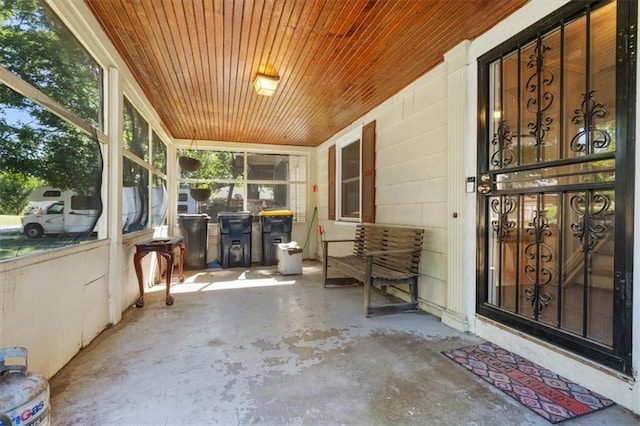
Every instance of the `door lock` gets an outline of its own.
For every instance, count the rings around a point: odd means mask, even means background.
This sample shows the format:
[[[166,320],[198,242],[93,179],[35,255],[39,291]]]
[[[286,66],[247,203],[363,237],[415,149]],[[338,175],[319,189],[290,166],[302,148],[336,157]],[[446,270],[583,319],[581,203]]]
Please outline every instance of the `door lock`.
[[[490,185],[485,183],[478,186],[478,192],[482,194],[486,194],[490,192],[491,192],[491,187]]]
[[[492,189],[490,183],[490,179],[491,179],[489,174],[484,174],[480,176],[480,182],[482,182],[478,187],[478,192],[482,194],[486,194],[492,191]]]

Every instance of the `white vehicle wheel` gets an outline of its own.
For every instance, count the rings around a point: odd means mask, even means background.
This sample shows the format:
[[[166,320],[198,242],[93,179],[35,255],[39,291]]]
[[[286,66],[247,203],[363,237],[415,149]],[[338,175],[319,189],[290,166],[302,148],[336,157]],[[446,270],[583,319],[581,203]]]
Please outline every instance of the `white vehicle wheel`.
[[[36,224],[29,224],[25,226],[24,230],[24,234],[29,238],[39,238],[44,234],[43,229],[40,225]]]

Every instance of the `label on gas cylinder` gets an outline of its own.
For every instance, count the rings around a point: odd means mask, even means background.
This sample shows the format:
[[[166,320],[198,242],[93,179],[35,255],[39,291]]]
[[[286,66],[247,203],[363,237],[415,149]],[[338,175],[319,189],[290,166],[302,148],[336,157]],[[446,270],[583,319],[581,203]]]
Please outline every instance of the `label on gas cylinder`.
[[[50,422],[49,403],[49,389],[46,390],[38,395],[25,404],[10,411],[5,413],[12,423],[4,426],[49,426]]]

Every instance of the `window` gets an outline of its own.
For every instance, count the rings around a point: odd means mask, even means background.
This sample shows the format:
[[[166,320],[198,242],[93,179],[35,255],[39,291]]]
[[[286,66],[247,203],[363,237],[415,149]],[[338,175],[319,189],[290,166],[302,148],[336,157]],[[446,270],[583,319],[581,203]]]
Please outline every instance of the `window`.
[[[154,228],[165,225],[167,213],[166,155],[166,146],[155,132],[151,131],[148,123],[129,101],[125,97],[123,112],[123,173],[122,234]]]
[[[263,210],[285,209],[294,212],[294,222],[306,222],[307,176],[307,157],[300,155],[198,150],[183,150],[182,155],[197,158],[202,162],[202,168],[194,172],[181,171],[178,212],[199,213],[206,213],[216,222],[218,212],[241,211],[249,211],[254,215]],[[207,201],[195,201],[190,194],[190,188],[205,187],[211,190],[211,195]]]
[[[339,182],[337,198],[337,202],[338,220],[360,220],[360,205],[361,195],[360,174],[361,168],[360,149],[361,127],[349,134],[336,144],[337,148],[337,158],[338,170],[337,181]]]
[[[50,206],[47,210],[47,214],[63,214],[64,208],[64,204],[62,203],[54,203],[54,204]]]
[[[151,226],[155,228],[166,225],[168,202],[166,179],[152,172],[151,215]]]
[[[102,130],[103,116],[103,70],[49,7],[42,1],[0,1],[0,64],[27,83],[61,104],[75,115]]]
[[[0,214],[12,217],[16,227],[16,232],[25,231],[30,223],[38,239],[17,239],[3,241],[0,250],[0,259],[10,258],[71,244],[81,240],[78,236],[86,232],[88,237],[101,213],[101,207],[94,210],[90,226],[85,229],[75,226],[71,229],[71,221],[67,220],[54,232],[48,228],[49,222],[40,223],[33,217],[26,220],[29,212],[45,209],[54,202],[67,195],[99,196],[102,174],[102,157],[100,144],[76,126],[54,114],[0,83],[0,127],[4,136],[0,139]],[[53,235],[57,237],[48,237],[42,243],[39,237],[46,234]],[[44,187],[56,188],[43,192]]]
[[[375,120],[348,133],[342,137],[333,145],[329,149],[328,173],[329,185],[328,215],[330,220],[375,222]]]
[[[15,227],[14,233],[22,232],[30,237],[3,240],[0,244],[0,260],[12,258],[95,239],[93,231],[102,213],[102,203],[99,197],[102,180],[102,147],[98,137],[106,139],[101,132],[103,121],[103,70],[45,3],[38,1],[0,1],[0,146],[0,215]],[[37,217],[33,213],[55,214],[64,216],[63,220],[51,221]],[[85,210],[85,214],[76,214],[71,207],[73,200],[91,208]]]
[[[144,118],[133,106],[125,97],[124,102],[123,133],[123,148],[143,161],[148,162],[149,142],[149,126]]]
[[[100,207],[100,198],[94,195],[90,196],[82,195],[71,195],[71,210],[98,210]]]
[[[155,169],[165,175],[167,171],[167,148],[155,131],[152,134],[152,142],[153,162],[153,166]]]
[[[168,199],[166,179],[167,163],[167,148],[155,131],[152,134],[152,157],[153,161],[152,176],[152,190],[151,199],[152,207],[151,211],[152,215],[152,227],[157,227],[166,225],[168,203]]]

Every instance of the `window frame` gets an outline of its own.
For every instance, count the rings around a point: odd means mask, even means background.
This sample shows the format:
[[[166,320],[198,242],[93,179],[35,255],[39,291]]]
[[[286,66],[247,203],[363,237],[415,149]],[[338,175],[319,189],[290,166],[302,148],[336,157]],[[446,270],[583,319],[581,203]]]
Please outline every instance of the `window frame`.
[[[0,64],[0,84],[4,89],[14,91],[28,102],[68,125],[82,138],[86,138],[96,145],[96,158],[94,164],[97,168],[95,185],[92,190],[94,195],[104,202],[105,173],[107,165],[103,158],[110,141],[105,131],[106,113],[107,70],[104,62],[100,61],[93,50],[88,48],[86,41],[79,37],[63,19],[59,9],[48,2],[40,2],[41,11],[54,25],[47,28],[59,36],[65,50],[71,49],[82,53],[81,59],[63,72],[75,78],[79,77],[77,71],[80,63],[90,64],[96,72],[97,79],[92,94],[96,96],[83,99],[87,102],[80,106],[96,113],[84,116],[84,109],[78,109],[78,102],[68,102],[49,90],[50,86],[44,86],[36,81],[32,81],[17,69],[6,63]],[[108,239],[107,212],[100,204],[94,230],[72,231],[67,235],[61,234],[56,237],[56,243],[44,245],[32,251],[22,249],[20,254],[9,258],[0,258],[0,262],[22,259],[23,255],[44,255],[51,250],[67,250],[77,243],[89,244]],[[55,70],[44,67],[35,70],[41,74],[54,75]],[[27,210],[22,212],[21,216],[26,217],[31,213]],[[55,185],[46,181],[44,186]],[[36,192],[41,185],[33,190],[32,194]],[[20,110],[28,109],[20,106]],[[34,199],[29,201],[39,203]],[[61,189],[60,196],[64,195]],[[95,109],[90,108],[93,104]]]
[[[349,222],[354,222],[358,223],[362,222],[362,132],[363,126],[360,125],[339,138],[335,143],[336,149],[336,157],[335,180],[336,184],[335,191],[335,207],[336,221]],[[342,153],[344,149],[357,142],[359,145],[359,152],[357,176],[358,190],[358,213],[357,217],[353,216],[347,216],[343,215],[343,184],[345,183],[342,176],[343,172],[343,157]],[[350,181],[355,181],[357,178],[351,178]]]
[[[162,234],[162,229],[168,225],[168,210],[167,206],[168,194],[167,190],[168,182],[166,171],[168,158],[167,153],[167,144],[141,110],[127,93],[123,93],[122,97],[123,101],[122,117],[123,123],[128,110],[142,122],[136,124],[144,128],[143,136],[144,146],[140,146],[141,152],[132,151],[126,146],[125,135],[126,130],[123,125],[122,134],[122,160],[123,168],[121,172],[124,180],[124,165],[128,162],[132,165],[141,169],[146,173],[145,184],[139,187],[146,189],[146,200],[140,200],[146,203],[140,210],[132,213],[135,220],[134,226],[130,229],[131,224],[122,222],[120,229],[121,235],[128,235],[153,230],[155,234]],[[123,198],[121,216],[126,215],[125,202]],[[155,151],[162,148],[160,163]],[[163,185],[154,185],[158,182]],[[163,169],[157,169],[158,165]],[[157,189],[163,189],[159,193]],[[158,194],[162,195],[158,199]],[[135,129],[131,130],[135,133]]]
[[[195,185],[223,185],[236,184],[242,195],[242,210],[258,214],[249,204],[249,186],[255,185],[260,186],[288,186],[290,191],[298,191],[300,195],[296,204],[292,205],[291,195],[288,196],[288,209],[294,213],[293,219],[294,223],[306,223],[310,201],[309,199],[310,157],[307,152],[289,151],[290,150],[277,151],[254,149],[231,149],[224,147],[213,146],[204,148],[197,148],[193,151],[207,151],[225,153],[238,154],[242,156],[242,171],[237,178],[213,178],[209,179],[184,176],[184,172],[180,170],[177,185],[178,197],[187,190]],[[249,159],[250,155],[261,155],[295,157],[299,157],[304,166],[304,177],[300,180],[291,175],[288,180],[278,179],[249,178]],[[198,206],[194,207],[189,205],[194,201],[190,196],[186,201],[178,202],[175,210],[177,215],[191,213],[192,208],[198,212]],[[217,217],[210,216],[211,223],[217,222]],[[300,192],[300,186],[305,188]],[[183,212],[178,211],[182,206]]]
[[[375,223],[376,219],[376,120],[373,120],[361,126],[360,152],[360,223]],[[354,220],[344,220],[338,219],[336,214],[337,204],[338,193],[337,188],[337,171],[338,167],[337,154],[337,142],[328,147],[328,165],[327,169],[328,185],[328,219],[332,221],[347,223],[354,223]],[[338,142],[353,140],[356,130],[353,130],[337,139]]]

